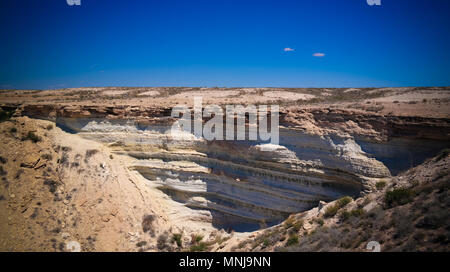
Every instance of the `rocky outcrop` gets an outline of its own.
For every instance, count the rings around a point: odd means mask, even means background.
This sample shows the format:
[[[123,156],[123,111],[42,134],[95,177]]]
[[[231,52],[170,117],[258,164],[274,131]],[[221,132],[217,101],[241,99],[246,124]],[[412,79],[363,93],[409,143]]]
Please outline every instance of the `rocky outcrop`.
[[[332,132],[356,136],[373,141],[387,141],[392,138],[396,138],[400,137],[414,139],[450,140],[450,120],[447,118],[432,118],[408,116],[396,116],[376,114],[360,110],[349,110],[325,108],[315,108],[307,109],[289,108],[283,116],[279,124],[289,127],[299,127],[309,131],[316,131],[320,133]]]

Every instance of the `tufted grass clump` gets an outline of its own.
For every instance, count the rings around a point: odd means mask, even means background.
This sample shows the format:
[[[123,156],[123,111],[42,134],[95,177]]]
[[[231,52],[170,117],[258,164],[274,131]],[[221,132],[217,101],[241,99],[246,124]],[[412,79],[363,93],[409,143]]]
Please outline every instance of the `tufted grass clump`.
[[[147,214],[143,216],[142,223],[142,229],[144,233],[145,233],[149,232],[152,237],[155,235],[155,232],[153,224],[156,218],[154,215],[151,215]]]
[[[172,242],[176,242],[176,243],[178,247],[182,247],[182,234],[180,233],[176,233],[172,235]]]
[[[42,140],[42,138],[34,133],[35,132],[29,131],[26,136],[22,137],[22,141],[30,140],[34,143],[36,143]]]
[[[340,214],[340,219],[343,221],[345,221],[352,217],[362,217],[366,214],[364,210],[360,208],[349,211],[342,211]]]
[[[168,235],[165,231],[165,233],[159,235],[157,239],[157,246],[158,250],[162,251],[167,250],[169,249],[168,240]]]
[[[197,234],[193,234],[191,237],[191,242],[192,244],[196,244],[202,241],[203,237],[202,235]]]
[[[406,188],[398,188],[390,191],[386,192],[384,201],[387,207],[390,208],[397,206],[405,205],[413,200],[415,193],[413,190]]]
[[[341,208],[345,206],[352,201],[352,198],[348,196],[347,196],[339,199],[338,199],[334,205],[327,208],[324,214],[324,217],[328,218],[332,217],[337,214],[337,213]]]
[[[206,251],[208,248],[207,244],[203,242],[200,242],[200,243],[193,245],[191,245],[190,249],[189,247],[189,251],[194,252],[199,252]]]
[[[5,110],[1,108],[0,109],[0,122],[8,121],[13,116],[14,112],[15,111],[9,110]]]
[[[290,235],[286,242],[286,246],[293,246],[298,244],[299,242],[298,236],[295,234],[291,234],[293,235]]]
[[[375,186],[377,190],[381,190],[386,186],[386,182],[384,181],[378,181],[375,185]]]

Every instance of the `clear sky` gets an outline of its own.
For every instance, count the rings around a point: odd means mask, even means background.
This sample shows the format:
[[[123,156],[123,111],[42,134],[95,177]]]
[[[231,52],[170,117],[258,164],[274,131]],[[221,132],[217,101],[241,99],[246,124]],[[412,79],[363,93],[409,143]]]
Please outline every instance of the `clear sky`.
[[[1,0],[0,5],[0,88],[31,88],[36,89],[90,86],[241,86],[318,87],[397,86],[450,86],[450,0],[381,0],[381,6],[369,6],[365,0],[303,0],[286,1],[180,0],[148,1],[142,0],[81,0],[81,6],[69,6],[65,0]]]

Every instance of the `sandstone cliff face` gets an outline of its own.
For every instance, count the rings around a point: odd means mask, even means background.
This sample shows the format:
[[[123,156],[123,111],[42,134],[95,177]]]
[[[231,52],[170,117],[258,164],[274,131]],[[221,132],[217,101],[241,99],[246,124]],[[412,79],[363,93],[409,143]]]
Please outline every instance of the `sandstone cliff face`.
[[[210,221],[215,227],[238,230],[254,230],[266,225],[272,225],[281,221],[290,214],[309,209],[317,205],[320,200],[329,201],[347,195],[358,196],[362,193],[371,191],[375,182],[390,177],[390,172],[382,163],[364,153],[354,139],[349,136],[308,134],[300,130],[287,128],[280,129],[280,145],[272,145],[261,142],[243,141],[207,141],[188,133],[181,135],[170,135],[170,127],[166,120],[150,125],[135,120],[74,118],[58,118],[57,123],[69,130],[74,131],[84,138],[109,144],[116,153],[126,154],[136,160],[128,167],[137,171],[149,181],[149,185],[160,189],[174,200],[192,209],[194,218]],[[205,220],[205,210],[210,212]]]
[[[129,156],[132,160],[128,167],[142,175],[148,182],[149,186],[159,189],[170,197],[169,201],[173,201],[189,208],[190,220],[211,222],[214,227],[246,231],[281,222],[290,214],[307,210],[318,205],[319,201],[330,201],[346,195],[356,197],[373,191],[375,182],[389,180],[392,170],[395,174],[403,167],[411,167],[412,161],[398,167],[398,158],[408,152],[416,156],[416,164],[425,158],[409,150],[410,144],[417,144],[416,139],[423,138],[444,140],[435,147],[439,149],[448,145],[449,123],[447,119],[382,116],[365,112],[325,109],[311,109],[307,110],[283,109],[280,114],[280,146],[272,146],[262,142],[238,141],[207,141],[188,133],[174,136],[170,134],[171,125],[175,120],[170,117],[170,108],[78,106],[43,106],[29,105],[22,108],[22,114],[54,120],[62,128],[84,138],[107,144],[117,153]],[[402,145],[397,139],[413,141]]]

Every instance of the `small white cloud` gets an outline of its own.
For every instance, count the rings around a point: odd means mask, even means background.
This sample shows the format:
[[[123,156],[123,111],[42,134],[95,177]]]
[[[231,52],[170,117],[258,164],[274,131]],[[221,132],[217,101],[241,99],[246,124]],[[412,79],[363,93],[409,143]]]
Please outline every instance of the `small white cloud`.
[[[316,57],[323,57],[326,55],[323,53],[314,53],[313,56]]]
[[[291,52],[296,50],[291,48],[287,47],[289,48],[284,48],[285,53],[286,52]]]

